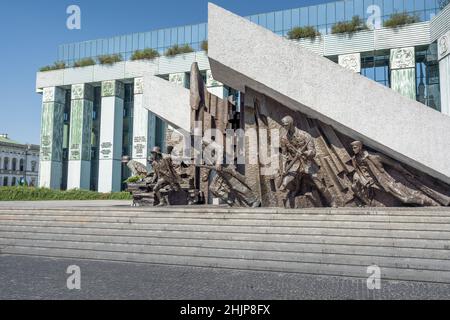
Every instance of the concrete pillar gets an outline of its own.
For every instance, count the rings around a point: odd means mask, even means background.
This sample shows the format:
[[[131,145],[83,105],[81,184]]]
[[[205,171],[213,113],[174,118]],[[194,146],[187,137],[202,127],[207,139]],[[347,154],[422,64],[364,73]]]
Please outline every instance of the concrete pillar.
[[[103,193],[114,192],[118,192],[121,190],[122,164],[121,165],[122,153],[123,123],[124,101],[124,86],[122,82],[113,80],[102,82],[102,97],[101,108],[100,131],[99,171],[98,191]]]
[[[354,54],[350,54],[342,55],[338,56],[338,61],[339,65],[350,71],[357,73],[361,73],[361,54],[359,53],[352,53]]]
[[[44,88],[43,93],[42,115],[41,122],[41,139],[40,157],[39,180],[39,186],[43,188],[57,189],[61,189],[62,176],[63,128],[65,100],[65,90],[58,87],[51,87],[49,88]]]
[[[143,84],[144,78],[136,78],[134,81],[134,99],[133,122],[133,144],[132,159],[148,166],[147,159],[150,151],[155,145],[155,138],[156,116],[143,106]]]
[[[182,136],[182,134],[174,128],[166,123],[164,123],[161,127],[164,132],[165,139],[164,140],[161,147],[164,153],[166,151],[167,145],[174,141],[178,141]],[[174,74],[169,74],[169,82],[170,82],[185,88],[190,88],[190,78],[187,73],[178,73]]]
[[[440,81],[441,103],[441,112],[447,115],[450,115],[450,31],[443,36],[438,40],[438,53],[439,63]]]
[[[402,95],[411,99],[416,100],[416,85],[415,62],[415,51],[414,47],[410,47],[406,48],[391,49],[390,56],[391,80],[391,88]]]
[[[217,81],[213,78],[211,70],[207,70],[206,73],[206,86],[208,91],[218,97],[222,99],[224,99],[228,97],[229,93],[228,89],[224,87],[224,85],[218,81]]]
[[[71,99],[70,135],[69,142],[69,158],[68,167],[67,190],[77,189],[90,190],[91,159],[91,143],[92,121],[93,107],[94,91],[92,86],[88,84],[78,84],[72,86]]]

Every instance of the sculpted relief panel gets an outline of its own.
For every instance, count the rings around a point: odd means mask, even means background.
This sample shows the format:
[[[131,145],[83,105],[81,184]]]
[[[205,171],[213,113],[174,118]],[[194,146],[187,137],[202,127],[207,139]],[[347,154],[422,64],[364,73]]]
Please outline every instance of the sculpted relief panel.
[[[416,206],[450,206],[450,186],[368,147],[362,142],[344,135],[325,123],[288,108],[275,100],[249,88],[241,96],[240,110],[231,95],[228,99],[220,99],[208,91],[196,63],[191,68],[190,88],[191,122],[191,134],[182,143],[182,152],[178,154],[172,145],[164,154],[158,147],[153,150],[154,177],[147,187],[153,191],[156,202],[163,205],[172,203],[163,199],[162,187],[180,195],[189,193],[200,194],[199,201],[187,201],[191,203],[211,203],[212,198],[232,207],[274,207],[297,208],[320,207],[367,207]],[[189,187],[183,188],[178,171],[184,168],[188,177]]]
[[[411,48],[406,48],[392,49],[391,52],[391,56],[390,58],[391,62],[391,69],[394,70],[399,69],[414,68],[415,66],[415,51],[414,47],[409,47]]]
[[[293,111],[273,100],[248,88],[245,99],[245,129],[256,128],[259,132],[264,129],[281,130],[280,141],[280,171],[271,175],[253,177],[265,166],[261,163],[256,165],[246,164],[246,178],[252,189],[259,191],[263,206],[295,208],[310,207],[351,207],[366,206],[373,207],[396,206],[450,206],[450,187],[420,172],[369,148],[362,143],[341,134],[332,127],[298,112]],[[268,150],[273,150],[269,143]]]
[[[444,58],[448,55],[450,54],[450,32],[448,32],[438,40],[438,59],[440,60]]]

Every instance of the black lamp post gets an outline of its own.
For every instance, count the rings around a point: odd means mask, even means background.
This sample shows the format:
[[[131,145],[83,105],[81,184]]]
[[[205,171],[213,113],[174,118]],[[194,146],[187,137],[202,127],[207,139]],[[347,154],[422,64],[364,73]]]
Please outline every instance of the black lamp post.
[[[28,156],[28,152],[31,148],[31,145],[29,144],[27,144],[25,151],[25,156],[24,173],[24,182],[27,186],[28,184],[26,178],[27,178],[26,176],[27,172]]]

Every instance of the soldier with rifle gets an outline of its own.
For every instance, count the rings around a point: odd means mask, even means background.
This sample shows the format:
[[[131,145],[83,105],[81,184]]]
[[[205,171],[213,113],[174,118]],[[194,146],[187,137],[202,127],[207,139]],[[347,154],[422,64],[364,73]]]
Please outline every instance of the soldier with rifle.
[[[281,183],[279,187],[280,191],[284,192],[288,190],[291,183],[297,183],[297,187],[300,183],[301,179],[305,176],[309,177],[311,181],[329,205],[336,207],[335,202],[331,194],[327,188],[319,174],[319,167],[315,161],[316,152],[314,140],[310,134],[295,127],[293,117],[287,116],[281,120],[285,132],[281,138],[282,168]]]

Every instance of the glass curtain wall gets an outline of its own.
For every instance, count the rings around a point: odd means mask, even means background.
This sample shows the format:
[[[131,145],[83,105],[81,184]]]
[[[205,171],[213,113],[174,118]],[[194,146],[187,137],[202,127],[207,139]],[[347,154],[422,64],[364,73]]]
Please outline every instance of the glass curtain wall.
[[[63,137],[63,149],[62,158],[63,156],[62,163],[62,181],[61,190],[67,190],[68,169],[69,153],[70,126],[71,99],[71,89],[65,91],[65,101],[64,114]]]
[[[313,6],[292,9],[253,15],[246,17],[251,21],[264,27],[284,37],[293,27],[310,25],[315,27],[323,34],[330,33],[333,25],[341,21],[350,21],[355,14],[366,20],[373,12],[367,9],[374,4],[380,8],[383,22],[394,13],[405,12],[419,16],[422,21],[429,20],[439,12],[438,0],[342,0],[335,2],[329,2]],[[163,54],[170,46],[188,44],[196,51],[201,50],[201,43],[208,38],[207,23],[198,24],[157,30],[83,42],[61,45],[58,49],[58,60],[64,61],[69,65],[80,59],[90,57],[96,58],[101,55],[110,54],[121,54],[125,60],[129,59],[135,50],[147,48],[152,48]]]
[[[122,155],[132,156],[133,132],[133,120],[134,98],[134,88],[133,84],[125,84],[124,107],[123,122]],[[130,177],[131,173],[127,166],[124,164],[122,164],[122,190],[125,190],[126,186],[123,182]]]
[[[416,48],[416,97],[418,101],[436,110],[441,111],[440,87],[439,72],[439,64],[437,56],[437,44],[433,43],[432,45],[423,47]]]
[[[98,190],[99,158],[100,129],[101,109],[101,86],[96,86],[98,87],[94,87],[94,93],[93,112],[92,116],[93,122],[92,121],[91,144],[91,175],[90,186],[91,190],[96,191]]]

